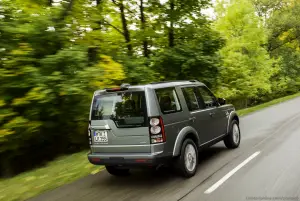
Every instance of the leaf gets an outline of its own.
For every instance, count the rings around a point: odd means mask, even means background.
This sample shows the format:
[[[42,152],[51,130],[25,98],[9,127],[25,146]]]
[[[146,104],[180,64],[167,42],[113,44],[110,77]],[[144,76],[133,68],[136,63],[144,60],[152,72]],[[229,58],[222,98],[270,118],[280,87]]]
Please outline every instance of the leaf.
[[[6,106],[5,105],[5,101],[0,99],[0,107]]]
[[[0,129],[0,138],[4,137],[8,135],[14,134],[15,132],[8,129]]]

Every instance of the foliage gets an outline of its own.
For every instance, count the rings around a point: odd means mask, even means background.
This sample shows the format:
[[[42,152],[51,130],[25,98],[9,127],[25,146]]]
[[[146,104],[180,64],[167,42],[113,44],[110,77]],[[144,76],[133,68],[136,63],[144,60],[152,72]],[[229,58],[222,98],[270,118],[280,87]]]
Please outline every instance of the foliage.
[[[45,0],[0,0],[0,159],[0,176],[10,176],[34,167],[54,158],[61,154],[78,151],[87,147],[87,126],[90,100],[94,90],[106,87],[119,85],[125,82],[136,84],[162,80],[187,79],[198,79],[232,102],[246,102],[241,107],[265,101],[298,91],[300,82],[299,24],[300,1],[295,0],[291,1],[265,0],[249,0],[219,1],[216,7],[217,17],[215,21],[210,20],[201,12],[211,4],[209,0],[67,0],[63,1]]]
[[[60,14],[54,7],[52,11],[40,13],[40,18],[33,17],[24,10],[24,14],[14,16],[12,23],[18,25],[16,28],[6,20],[7,14],[0,22],[10,33],[4,29],[3,33],[12,35],[2,40],[11,41],[10,46],[6,45],[1,53],[0,76],[1,87],[0,94],[1,99],[0,114],[0,143],[1,173],[11,174],[25,170],[40,161],[48,160],[60,153],[68,151],[75,151],[86,146],[86,130],[90,99],[94,90],[115,84],[125,78],[123,67],[109,56],[105,56],[97,53],[96,62],[90,63],[88,55],[88,45],[69,41],[72,31],[52,20],[56,13]],[[7,11],[13,11],[14,6],[5,1]],[[23,162],[22,167],[16,166],[13,161]],[[26,1],[24,5],[20,3],[20,8],[26,7]],[[49,29],[49,24],[54,27]]]
[[[273,95],[272,96],[268,95],[266,98],[280,97],[281,96],[299,91],[299,80],[300,70],[298,65],[299,57],[299,37],[300,31],[299,27],[300,17],[299,13],[300,9],[300,2],[297,0],[291,0],[293,1],[286,0],[282,1],[276,0],[253,0],[256,10],[260,14],[258,15],[264,16],[265,22],[265,26],[269,34],[268,41],[266,44],[266,48],[269,52],[270,56],[278,60],[280,68],[278,72],[271,78]]]
[[[261,46],[266,43],[267,39],[266,31],[262,25],[260,18],[256,16],[252,4],[247,0],[237,0],[232,2],[227,6],[226,10],[219,9],[218,18],[215,24],[216,29],[220,31],[225,38],[227,42],[226,46],[220,50],[221,57],[223,58],[223,64],[220,70],[218,93],[231,100],[237,99],[240,100],[245,100],[249,98],[254,98],[261,94],[270,92],[271,88],[270,78],[278,70],[275,61],[271,59],[266,49]]]

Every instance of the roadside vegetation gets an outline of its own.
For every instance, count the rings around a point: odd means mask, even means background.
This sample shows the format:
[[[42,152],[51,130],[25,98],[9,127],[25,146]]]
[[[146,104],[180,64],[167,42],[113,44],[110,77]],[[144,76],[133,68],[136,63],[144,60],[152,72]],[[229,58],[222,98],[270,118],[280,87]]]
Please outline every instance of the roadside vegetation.
[[[0,0],[0,173],[1,183],[0,198],[6,195],[5,189],[12,195],[13,189],[18,189],[17,182],[25,197],[52,187],[62,184],[90,173],[96,169],[88,164],[83,154],[88,147],[87,130],[89,107],[93,91],[100,88],[120,85],[125,82],[135,84],[161,80],[196,79],[205,83],[220,97],[224,97],[238,109],[247,108],[299,92],[300,82],[300,0],[236,0],[228,1],[218,0],[214,6],[209,0],[69,0],[62,1],[52,0]],[[201,12],[210,7],[215,8],[214,17],[207,16]],[[67,168],[58,157],[63,155],[69,155],[62,158],[73,167]],[[253,111],[253,108],[239,111],[243,114]],[[58,171],[64,166],[66,171]],[[29,186],[36,182],[37,187]],[[35,169],[42,166],[46,168]],[[47,182],[51,184],[49,188]]]
[[[244,116],[252,113],[256,111],[258,111],[271,106],[282,103],[289,100],[293,99],[300,96],[300,93],[297,93],[295,94],[283,97],[276,99],[273,100],[262,104],[257,105],[252,107],[239,110],[237,112],[239,116]]]
[[[87,151],[83,151],[78,153],[66,156],[62,156],[40,168],[30,171],[21,174],[12,178],[0,180],[0,201],[10,201],[25,200],[31,197],[33,197],[47,190],[50,190],[60,186],[71,182],[90,174],[95,174],[100,171],[102,167],[91,165],[93,164],[88,163],[86,155],[87,155]]]

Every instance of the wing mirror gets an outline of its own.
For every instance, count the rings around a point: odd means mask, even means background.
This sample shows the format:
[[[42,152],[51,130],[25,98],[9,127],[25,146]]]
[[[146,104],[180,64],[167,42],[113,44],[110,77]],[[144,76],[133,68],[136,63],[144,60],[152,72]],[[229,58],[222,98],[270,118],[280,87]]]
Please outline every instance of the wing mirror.
[[[218,98],[218,101],[220,105],[225,105],[226,104],[226,100],[223,98]]]

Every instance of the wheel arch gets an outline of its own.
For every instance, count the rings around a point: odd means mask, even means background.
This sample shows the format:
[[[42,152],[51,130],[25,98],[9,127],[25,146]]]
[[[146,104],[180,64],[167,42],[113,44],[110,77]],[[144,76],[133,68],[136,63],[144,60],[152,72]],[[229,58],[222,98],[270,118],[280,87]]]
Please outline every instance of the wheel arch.
[[[234,120],[236,120],[238,123],[239,125],[240,121],[240,120],[236,112],[237,111],[231,111],[229,115],[227,126],[227,134],[228,134],[230,127],[229,129],[230,123]]]
[[[173,156],[178,156],[180,153],[181,147],[185,139],[189,138],[193,140],[198,148],[200,143],[200,141],[199,136],[197,132],[193,127],[189,126],[187,126],[182,129],[177,136],[174,146],[173,151]]]

